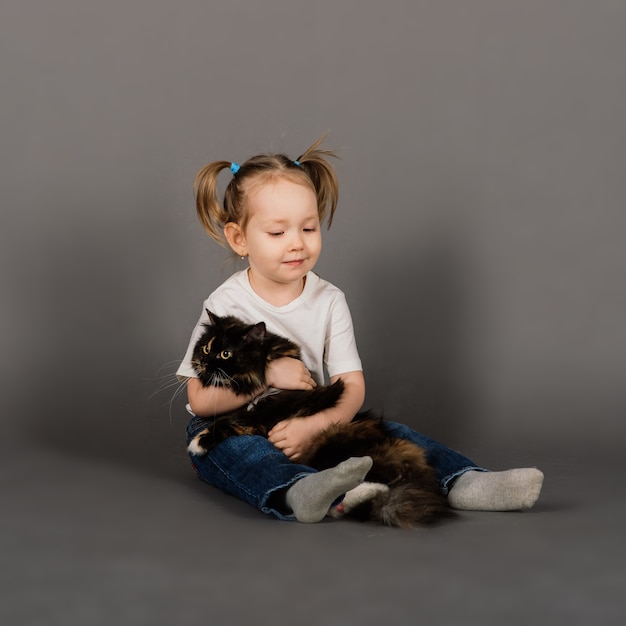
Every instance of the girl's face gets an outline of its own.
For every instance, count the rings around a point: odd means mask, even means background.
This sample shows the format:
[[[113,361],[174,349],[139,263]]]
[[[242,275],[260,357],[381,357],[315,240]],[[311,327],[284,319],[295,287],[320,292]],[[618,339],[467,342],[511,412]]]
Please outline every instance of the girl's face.
[[[248,195],[247,204],[249,219],[244,232],[240,232],[241,253],[249,256],[251,278],[256,286],[268,289],[282,285],[300,285],[304,275],[314,267],[320,255],[322,242],[316,195],[309,187],[279,178],[260,185]]]

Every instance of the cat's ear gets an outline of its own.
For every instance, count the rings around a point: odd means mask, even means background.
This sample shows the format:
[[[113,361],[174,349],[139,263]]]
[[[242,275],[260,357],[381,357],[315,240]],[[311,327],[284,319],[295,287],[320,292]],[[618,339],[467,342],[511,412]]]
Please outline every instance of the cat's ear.
[[[205,308],[205,310],[208,315],[212,325],[214,326],[217,325],[220,320],[220,318],[207,308]]]
[[[264,322],[260,322],[255,325],[251,327],[245,335],[243,340],[254,340],[262,342],[265,338],[266,334],[266,326]]]

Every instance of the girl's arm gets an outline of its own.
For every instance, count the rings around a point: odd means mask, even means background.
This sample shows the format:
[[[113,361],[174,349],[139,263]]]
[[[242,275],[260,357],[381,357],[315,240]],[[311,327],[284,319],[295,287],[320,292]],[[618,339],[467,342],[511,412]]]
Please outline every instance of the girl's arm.
[[[264,390],[260,388],[249,395],[237,395],[229,388],[212,386],[204,387],[197,378],[190,378],[187,385],[188,401],[194,414],[203,417],[210,417],[234,410],[246,404]],[[266,376],[267,386],[283,389],[312,389],[316,384],[302,361],[287,357],[273,360],[267,367]]]
[[[281,450],[292,460],[296,460],[301,453],[307,449],[315,435],[334,424],[350,422],[363,405],[365,394],[365,383],[362,371],[354,371],[331,377],[331,383],[341,378],[346,386],[340,401],[337,406],[305,418],[294,418],[285,420],[276,425],[268,434],[268,440]]]
[[[230,388],[212,386],[204,387],[198,378],[188,378],[187,389],[188,401],[194,414],[200,417],[210,417],[234,410],[248,403],[257,393],[249,395],[237,395]]]
[[[364,376],[362,371],[354,371],[331,377],[330,382],[333,383],[339,379],[343,380],[345,387],[344,392],[337,406],[317,414],[318,416],[322,416],[324,423],[322,430],[332,424],[345,423],[350,422],[356,414],[362,408],[365,398],[365,385]]]

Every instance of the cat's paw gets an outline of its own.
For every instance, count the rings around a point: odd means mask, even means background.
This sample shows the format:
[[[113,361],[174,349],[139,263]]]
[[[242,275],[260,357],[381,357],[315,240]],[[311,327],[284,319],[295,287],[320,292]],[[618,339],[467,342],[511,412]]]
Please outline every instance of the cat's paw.
[[[389,491],[389,487],[383,483],[364,482],[346,493],[342,502],[328,511],[328,516],[335,518],[342,518],[358,505],[372,498],[379,493]]]
[[[201,438],[209,432],[206,430],[200,433],[193,438],[188,445],[187,448],[188,453],[192,455],[199,456],[206,455],[207,451],[200,443]]]

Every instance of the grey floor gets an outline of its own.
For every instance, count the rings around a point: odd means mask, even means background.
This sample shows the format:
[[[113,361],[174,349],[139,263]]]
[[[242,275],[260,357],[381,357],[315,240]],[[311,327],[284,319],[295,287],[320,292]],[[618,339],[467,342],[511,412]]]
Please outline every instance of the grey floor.
[[[625,475],[626,267],[624,162],[626,91],[626,2],[604,1],[308,2],[37,1],[3,0],[0,4],[1,152],[0,313],[2,328],[0,447],[0,626],[373,625],[603,626],[626,623]],[[409,532],[344,521],[305,525],[275,521],[196,481],[183,451],[183,412],[143,402],[154,390],[137,382],[182,354],[203,299],[231,273],[225,256],[202,234],[193,208],[192,177],[206,162],[277,150],[295,156],[327,129],[328,147],[339,149],[340,207],[317,270],[348,294],[373,406],[391,415],[423,415],[404,403],[441,398],[453,421],[431,420],[444,437],[423,429],[493,470],[537,464],[547,477],[539,505],[525,513],[467,513],[441,527]],[[466,410],[484,420],[465,419]]]
[[[622,624],[626,615],[626,575],[623,531],[626,508],[618,465],[606,455],[590,464],[582,451],[532,451],[547,478],[541,500],[533,510],[521,513],[462,513],[458,520],[425,530],[407,531],[348,521],[328,520],[316,526],[270,520],[250,507],[197,481],[188,466],[176,420],[153,435],[126,447],[106,441],[92,442],[23,432],[4,438],[2,449],[2,571],[0,623],[7,626],[246,624],[504,624]],[[497,458],[486,444],[471,451],[487,457],[493,469],[529,460],[523,446]]]

